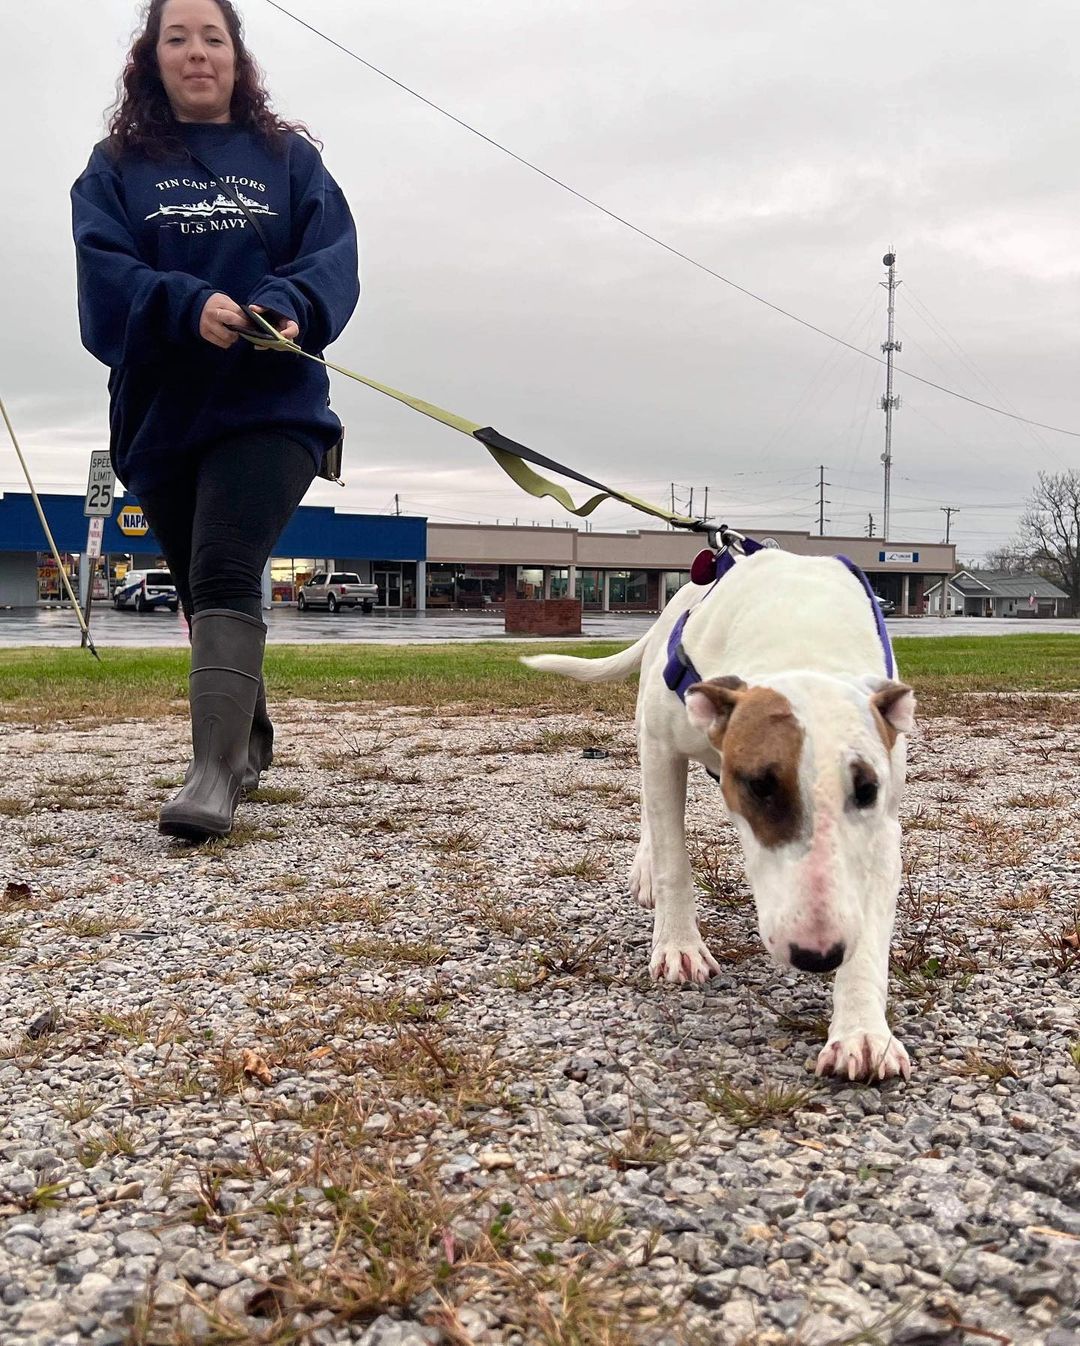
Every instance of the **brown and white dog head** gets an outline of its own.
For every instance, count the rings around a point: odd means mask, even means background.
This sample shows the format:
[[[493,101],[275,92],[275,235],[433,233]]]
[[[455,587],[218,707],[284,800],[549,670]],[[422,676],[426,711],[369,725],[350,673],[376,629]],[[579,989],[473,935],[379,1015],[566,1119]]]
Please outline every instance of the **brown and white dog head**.
[[[778,675],[751,686],[738,677],[721,677],[695,684],[686,694],[687,717],[722,755],[722,797],[740,837],[763,940],[770,953],[783,964],[814,972],[830,972],[849,957],[869,926],[891,925],[901,866],[898,810],[905,769],[905,735],[912,728],[915,697],[908,685],[883,678],[848,680],[824,674],[799,672]]]

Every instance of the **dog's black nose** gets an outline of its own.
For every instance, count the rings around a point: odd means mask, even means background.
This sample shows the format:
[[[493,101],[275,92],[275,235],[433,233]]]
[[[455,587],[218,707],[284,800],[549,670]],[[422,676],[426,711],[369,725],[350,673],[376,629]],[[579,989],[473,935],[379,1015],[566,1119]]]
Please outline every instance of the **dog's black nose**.
[[[846,946],[838,941],[824,954],[789,943],[790,963],[800,971],[823,974],[834,971],[843,961]]]

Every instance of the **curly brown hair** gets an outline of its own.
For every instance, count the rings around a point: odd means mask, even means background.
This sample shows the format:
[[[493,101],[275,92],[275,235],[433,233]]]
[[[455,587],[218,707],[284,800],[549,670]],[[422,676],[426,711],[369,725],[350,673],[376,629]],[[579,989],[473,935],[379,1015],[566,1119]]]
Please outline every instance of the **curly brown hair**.
[[[109,145],[116,153],[135,152],[157,159],[185,150],[160,76],[156,53],[161,28],[162,12],[167,0],[148,0],[140,33],[135,38],[118,85],[117,99],[109,112]],[[232,122],[255,131],[271,146],[291,131],[300,132],[319,145],[303,123],[285,121],[272,110],[260,69],[244,43],[241,20],[231,0],[214,0],[224,18],[236,55],[236,75],[230,110]]]

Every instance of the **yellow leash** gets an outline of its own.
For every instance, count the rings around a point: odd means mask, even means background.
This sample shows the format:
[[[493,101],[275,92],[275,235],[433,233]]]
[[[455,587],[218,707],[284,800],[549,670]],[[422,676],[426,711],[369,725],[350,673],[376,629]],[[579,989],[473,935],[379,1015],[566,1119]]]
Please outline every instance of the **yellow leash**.
[[[296,354],[332,369],[482,443],[499,466],[523,491],[537,498],[552,498],[577,517],[587,517],[605,500],[612,499],[678,527],[700,532],[709,530],[703,521],[674,513],[587,477],[503,436],[490,427],[484,427],[446,410],[305,351],[296,343],[283,337],[261,314],[249,309],[246,314],[263,329],[265,336],[240,333],[253,345],[261,349]],[[566,488],[534,471],[529,463],[546,468],[596,489],[597,493],[580,506],[576,505]]]

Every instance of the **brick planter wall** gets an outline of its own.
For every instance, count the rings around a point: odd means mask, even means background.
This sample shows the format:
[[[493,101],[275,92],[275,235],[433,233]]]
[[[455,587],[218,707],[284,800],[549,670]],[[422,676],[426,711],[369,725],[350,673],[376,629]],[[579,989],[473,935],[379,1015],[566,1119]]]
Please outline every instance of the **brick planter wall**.
[[[541,636],[559,636],[580,635],[582,631],[582,605],[579,599],[560,599],[534,600],[507,598],[505,606],[505,630],[507,634]]]

